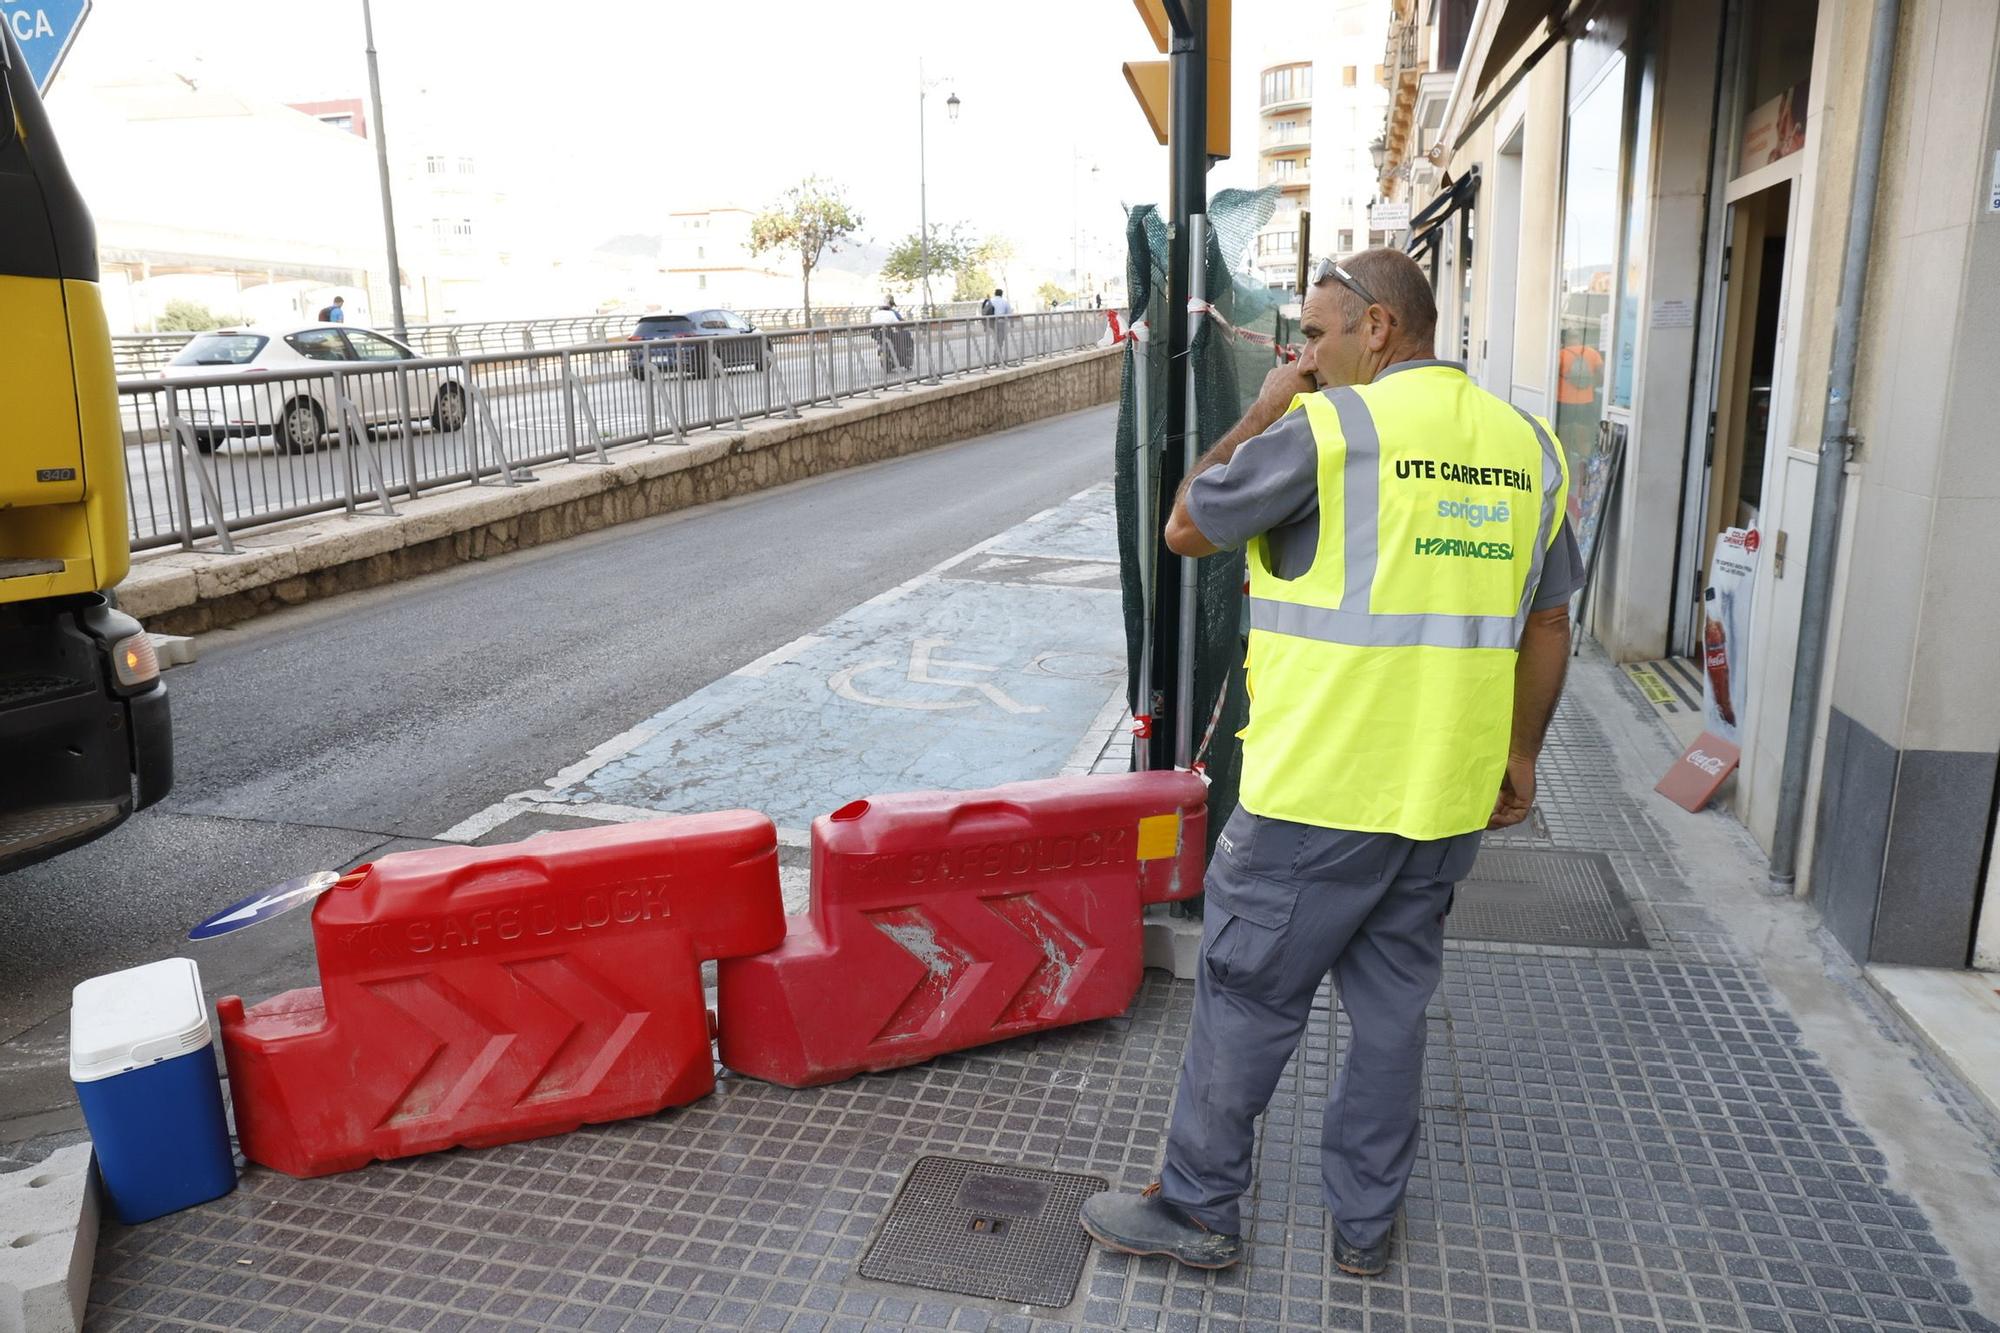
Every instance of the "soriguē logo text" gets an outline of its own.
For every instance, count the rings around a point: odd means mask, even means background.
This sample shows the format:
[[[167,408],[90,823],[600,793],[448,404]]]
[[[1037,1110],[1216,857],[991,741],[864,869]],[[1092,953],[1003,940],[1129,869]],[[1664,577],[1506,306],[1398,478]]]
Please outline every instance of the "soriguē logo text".
[[[1463,520],[1468,526],[1476,529],[1488,523],[1506,523],[1512,520],[1510,504],[1504,500],[1495,505],[1487,505],[1467,498],[1462,500],[1438,500],[1436,513],[1439,518]]]

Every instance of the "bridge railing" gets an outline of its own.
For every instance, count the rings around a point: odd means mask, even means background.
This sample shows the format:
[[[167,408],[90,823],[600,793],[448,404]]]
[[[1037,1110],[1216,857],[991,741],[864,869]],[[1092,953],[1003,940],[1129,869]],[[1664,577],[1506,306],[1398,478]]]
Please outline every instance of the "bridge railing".
[[[409,360],[341,363],[120,381],[131,547],[136,551],[214,540],[225,551],[245,529],[318,512],[396,513],[396,505],[451,485],[530,485],[535,465],[556,462],[608,464],[610,450],[636,444],[682,445],[711,433],[740,431],[755,417],[796,416],[801,408],[911,391],[919,385],[1091,347],[1107,333],[1103,311],[1079,310],[994,318],[978,317],[837,326],[735,336],[629,341],[589,323],[583,341],[528,350],[468,351]]]
[[[426,356],[458,356],[541,350],[584,343],[613,341],[630,336],[641,316],[625,313],[510,320],[422,324],[408,326],[406,342]],[[165,366],[195,335],[189,332],[113,334],[114,363],[120,378],[148,374]],[[734,312],[761,331],[776,332],[806,328],[802,308],[765,308]],[[835,327],[868,322],[871,307],[838,306],[813,309],[813,327]],[[977,314],[978,302],[952,302],[934,307],[940,317],[968,317]]]

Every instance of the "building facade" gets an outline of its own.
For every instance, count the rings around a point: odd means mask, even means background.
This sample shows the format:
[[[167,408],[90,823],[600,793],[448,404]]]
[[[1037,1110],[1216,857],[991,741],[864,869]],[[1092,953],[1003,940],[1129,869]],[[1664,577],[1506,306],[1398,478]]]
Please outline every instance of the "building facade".
[[[1296,284],[1303,211],[1311,214],[1309,247],[1317,255],[1349,253],[1369,244],[1368,216],[1375,193],[1375,173],[1366,145],[1382,122],[1388,97],[1379,60],[1391,10],[1390,0],[1342,0],[1315,17],[1320,28],[1300,30],[1296,46],[1271,56],[1259,72],[1257,134],[1258,185],[1279,187],[1277,211],[1257,236],[1252,262],[1267,285],[1286,289]]]
[[[1699,658],[1736,734],[1742,764],[1722,797],[1768,850],[1777,839],[1788,747],[1808,755],[1797,881],[1845,947],[1863,962],[2000,969],[2000,895],[1993,888],[1996,771],[2000,771],[2000,602],[1981,573],[1985,534],[2000,515],[2000,133],[2000,6],[1932,0],[1679,0],[1672,6],[1593,0],[1488,2],[1479,7],[1429,143],[1413,95],[1407,129],[1388,124],[1385,178],[1411,167],[1412,251],[1432,268],[1441,302],[1441,355],[1461,356],[1488,389],[1552,420],[1599,523],[1584,614],[1588,629],[1617,661]],[[1838,506],[1815,501],[1868,74],[1869,31],[1879,8],[1896,24],[1851,404],[1852,424]],[[1816,534],[1834,543],[1831,626],[1818,679],[1801,683],[1811,720],[1794,737],[1791,705],[1808,560]],[[1725,572],[1735,605],[1717,606]]]
[[[1288,287],[1294,284],[1301,240],[1301,211],[1310,205],[1314,107],[1313,92],[1315,71],[1312,60],[1298,59],[1269,65],[1260,71],[1256,138],[1258,158],[1256,180],[1260,188],[1276,186],[1280,193],[1272,218],[1257,234],[1253,263],[1268,287]]]

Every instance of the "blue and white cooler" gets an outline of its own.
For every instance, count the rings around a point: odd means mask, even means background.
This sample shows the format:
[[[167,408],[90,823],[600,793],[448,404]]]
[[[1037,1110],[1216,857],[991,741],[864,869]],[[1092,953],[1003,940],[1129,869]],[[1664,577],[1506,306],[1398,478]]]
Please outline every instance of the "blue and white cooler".
[[[208,1010],[194,960],[174,958],[86,980],[73,991],[70,1051],[71,1074],[93,1141],[106,1194],[121,1222],[134,1224],[220,1197],[235,1188],[236,1174],[223,1106]]]

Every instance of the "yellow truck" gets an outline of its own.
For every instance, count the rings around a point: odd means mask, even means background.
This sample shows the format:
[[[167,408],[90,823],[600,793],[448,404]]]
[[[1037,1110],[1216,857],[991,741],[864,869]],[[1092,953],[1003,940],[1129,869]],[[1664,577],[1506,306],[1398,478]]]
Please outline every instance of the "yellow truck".
[[[161,799],[171,788],[173,763],[169,706],[152,645],[137,621],[117,608],[114,591],[130,564],[123,442],[110,340],[99,294],[94,226],[63,161],[39,95],[11,33],[0,23],[0,873],[52,855],[106,833],[137,809]]]

